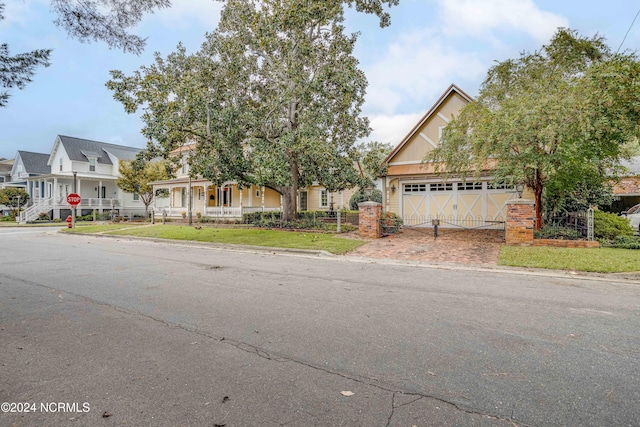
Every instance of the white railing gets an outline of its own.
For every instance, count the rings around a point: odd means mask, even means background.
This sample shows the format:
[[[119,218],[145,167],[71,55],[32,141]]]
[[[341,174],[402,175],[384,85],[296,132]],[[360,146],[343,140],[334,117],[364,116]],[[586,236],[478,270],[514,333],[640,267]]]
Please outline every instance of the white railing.
[[[206,216],[223,217],[241,217],[243,212],[241,207],[231,207],[220,206],[216,207],[205,207],[205,212],[202,214]]]
[[[119,199],[105,198],[83,198],[80,203],[80,207],[93,207],[112,208],[110,207],[118,208],[121,204]]]
[[[243,213],[264,212],[275,212],[280,211],[280,208],[266,207],[232,207],[219,206],[215,207],[205,207],[203,211],[197,210],[204,216],[235,218],[241,218]],[[164,211],[168,217],[180,217],[187,214],[189,208],[183,207],[156,207],[154,210],[156,216],[161,217]],[[195,208],[192,213],[194,219],[196,215]]]
[[[36,199],[32,205],[20,212],[18,219],[18,222],[22,224],[27,222],[32,221],[38,218],[41,212],[47,212],[51,210],[53,206],[53,198],[48,198],[44,199]]]

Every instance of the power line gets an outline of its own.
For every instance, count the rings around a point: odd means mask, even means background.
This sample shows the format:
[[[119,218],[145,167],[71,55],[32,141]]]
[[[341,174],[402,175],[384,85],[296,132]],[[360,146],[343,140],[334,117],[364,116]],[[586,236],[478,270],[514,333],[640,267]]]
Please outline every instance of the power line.
[[[617,54],[624,43],[626,39],[636,20],[640,14],[640,9],[639,9],[634,18],[622,41],[619,46],[616,52]]]

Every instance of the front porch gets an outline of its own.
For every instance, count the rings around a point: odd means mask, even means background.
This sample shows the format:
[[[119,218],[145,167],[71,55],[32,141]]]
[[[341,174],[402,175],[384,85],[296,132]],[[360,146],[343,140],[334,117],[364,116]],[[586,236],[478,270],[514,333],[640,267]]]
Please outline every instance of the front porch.
[[[225,218],[241,218],[243,214],[255,212],[282,211],[282,202],[280,194],[269,188],[253,186],[241,188],[234,182],[227,182],[219,186],[202,179],[194,179],[183,178],[153,183],[155,196],[152,208],[157,217],[164,215],[174,218],[186,218],[191,211],[192,218],[203,216]]]

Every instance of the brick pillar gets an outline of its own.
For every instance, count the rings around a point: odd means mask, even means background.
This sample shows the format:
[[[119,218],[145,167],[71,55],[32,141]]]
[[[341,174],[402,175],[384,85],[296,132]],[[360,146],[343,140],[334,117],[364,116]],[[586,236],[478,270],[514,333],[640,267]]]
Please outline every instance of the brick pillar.
[[[382,236],[380,222],[382,212],[382,204],[371,201],[359,203],[359,232],[362,237],[378,238]]]
[[[535,202],[531,200],[519,199],[507,202],[506,237],[506,244],[514,246],[532,246],[534,238],[535,210]]]

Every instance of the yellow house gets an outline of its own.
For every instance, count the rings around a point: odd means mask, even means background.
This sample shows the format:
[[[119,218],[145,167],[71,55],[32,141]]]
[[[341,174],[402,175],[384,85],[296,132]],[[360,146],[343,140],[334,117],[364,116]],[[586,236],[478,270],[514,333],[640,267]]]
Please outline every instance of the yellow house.
[[[447,227],[502,228],[506,217],[506,203],[518,196],[513,186],[494,183],[491,174],[491,165],[487,165],[480,178],[466,181],[453,177],[445,179],[434,172],[434,164],[425,164],[423,160],[428,152],[438,146],[444,128],[451,120],[472,98],[458,87],[452,84],[401,141],[385,160],[387,167],[387,174],[383,178],[383,204],[386,211],[398,214],[407,226],[431,226],[434,219],[439,219],[440,226]]]
[[[189,208],[189,198],[191,202],[191,212],[194,219],[198,214],[205,216],[239,218],[244,213],[281,210],[281,198],[279,193],[272,189],[264,187],[251,186],[242,188],[234,181],[230,181],[217,185],[203,178],[190,178],[188,158],[193,148],[193,144],[188,144],[175,150],[170,154],[180,158],[180,167],[174,179],[159,181],[152,183],[156,196],[154,200],[154,211],[158,214],[166,213],[168,217],[178,217],[187,215]]]
[[[191,213],[194,218],[199,214],[203,216],[239,218],[245,213],[275,211],[282,211],[282,199],[280,193],[270,188],[261,186],[251,186],[242,188],[234,181],[230,181],[217,185],[201,177],[190,178],[188,159],[194,148],[193,144],[187,144],[171,152],[172,155],[180,158],[180,166],[175,178],[152,183],[155,195],[153,209],[158,216],[164,213],[168,216],[177,218],[187,215],[189,211],[189,199],[191,199]],[[347,189],[342,191],[330,193],[322,186],[315,184],[298,191],[298,210],[331,210],[344,208],[348,209],[350,198],[358,189]],[[357,164],[358,171],[362,174],[361,166]]]

